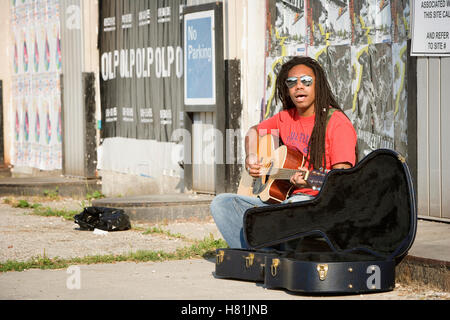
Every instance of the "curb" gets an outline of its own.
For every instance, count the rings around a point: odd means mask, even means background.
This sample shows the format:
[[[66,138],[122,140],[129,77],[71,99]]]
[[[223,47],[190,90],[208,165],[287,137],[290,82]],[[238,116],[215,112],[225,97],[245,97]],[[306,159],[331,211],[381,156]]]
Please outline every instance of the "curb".
[[[147,196],[140,196],[124,198],[111,198],[97,199],[92,201],[92,206],[107,207],[111,207],[121,209],[134,221],[151,223],[170,222],[195,218],[200,219],[206,219],[210,217],[210,205],[212,198],[208,196],[176,195],[149,195]]]
[[[396,266],[396,281],[401,283],[408,284],[426,285],[446,292],[450,292],[450,262],[444,261],[413,256],[408,255]]]
[[[151,223],[159,223],[174,222],[178,220],[186,220],[194,218],[203,219],[210,217],[210,213],[209,204],[194,204],[174,205],[146,206],[131,206],[109,205],[101,205],[103,204],[92,202],[93,206],[101,206],[117,208],[124,210],[124,213],[128,215],[132,221]]]

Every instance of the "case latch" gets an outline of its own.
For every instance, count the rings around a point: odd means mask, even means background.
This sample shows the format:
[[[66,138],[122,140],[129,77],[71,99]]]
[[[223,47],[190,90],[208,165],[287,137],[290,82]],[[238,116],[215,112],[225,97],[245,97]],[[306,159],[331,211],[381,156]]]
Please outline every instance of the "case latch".
[[[322,281],[324,281],[326,279],[328,270],[328,264],[321,264],[317,265],[317,270],[319,275],[319,279]]]
[[[245,258],[245,262],[246,268],[248,268],[252,266],[254,262],[254,254],[252,253],[248,253],[250,254],[246,257]]]
[[[275,277],[277,275],[278,267],[280,263],[280,260],[278,259],[272,259],[271,272],[272,276]]]
[[[223,250],[219,250],[217,254],[216,255],[216,264],[219,264],[223,262],[225,252]]]

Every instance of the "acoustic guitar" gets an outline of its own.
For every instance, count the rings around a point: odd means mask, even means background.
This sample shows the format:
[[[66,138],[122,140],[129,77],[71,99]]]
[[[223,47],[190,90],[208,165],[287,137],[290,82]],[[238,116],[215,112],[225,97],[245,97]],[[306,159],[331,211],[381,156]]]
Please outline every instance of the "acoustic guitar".
[[[305,158],[302,153],[285,145],[277,147],[278,138],[269,134],[264,136],[260,137],[258,144],[258,158],[262,166],[262,173],[260,177],[254,178],[245,170],[243,170],[237,193],[241,195],[254,196],[259,196],[262,201],[273,203],[279,203],[286,200],[295,187],[289,181],[293,174],[300,171],[305,172],[304,179],[312,189],[319,190],[326,176],[326,172],[317,170],[307,170],[303,168],[305,162]]]

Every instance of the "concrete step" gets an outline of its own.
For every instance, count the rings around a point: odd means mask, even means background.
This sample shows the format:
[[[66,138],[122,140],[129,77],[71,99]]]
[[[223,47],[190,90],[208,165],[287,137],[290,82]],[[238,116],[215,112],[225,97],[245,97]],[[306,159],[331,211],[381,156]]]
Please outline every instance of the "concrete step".
[[[446,292],[450,292],[450,262],[446,261],[408,255],[396,266],[396,282],[397,282],[409,285],[413,284],[418,285],[425,285]]]
[[[56,193],[61,196],[64,196],[76,198],[86,198],[87,194],[96,191],[101,191],[101,181],[97,179],[91,179],[75,178],[61,177],[41,177],[19,178],[0,178],[0,196],[42,196],[47,194]]]
[[[412,283],[425,284],[450,293],[450,224],[446,223],[419,219],[417,225],[417,231],[414,243],[407,255],[396,267],[397,279],[401,282],[408,284]]]
[[[11,172],[11,168],[9,167],[4,165],[0,165],[0,178],[8,178],[12,176]]]
[[[93,206],[121,208],[129,216],[131,220],[142,222],[154,223],[169,222],[182,219],[198,218],[203,219],[211,217],[209,207],[213,197],[212,195],[198,194],[166,194],[162,195],[153,195],[135,196],[123,198],[109,198],[97,199],[92,201]]]

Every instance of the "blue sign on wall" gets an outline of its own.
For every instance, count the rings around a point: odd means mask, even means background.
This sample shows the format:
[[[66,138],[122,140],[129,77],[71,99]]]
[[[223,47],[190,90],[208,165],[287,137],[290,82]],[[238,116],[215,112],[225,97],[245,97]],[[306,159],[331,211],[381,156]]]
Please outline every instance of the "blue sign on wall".
[[[214,28],[214,11],[210,10],[188,14],[184,15],[184,46],[185,68],[184,99],[185,105],[215,105],[216,99],[215,49]]]

